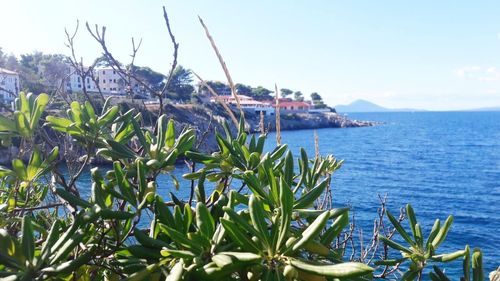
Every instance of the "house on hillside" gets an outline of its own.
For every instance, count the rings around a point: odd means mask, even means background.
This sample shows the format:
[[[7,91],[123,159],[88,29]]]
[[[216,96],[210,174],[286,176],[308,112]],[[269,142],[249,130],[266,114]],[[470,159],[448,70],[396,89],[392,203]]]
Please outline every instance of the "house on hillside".
[[[312,106],[309,102],[303,101],[281,101],[281,99],[279,103],[280,111],[280,112],[287,113],[308,113]]]
[[[258,113],[262,113],[265,115],[274,115],[276,109],[272,105],[268,103],[255,100],[251,97],[244,95],[237,95],[242,109]],[[222,96],[215,97],[211,99],[211,102],[223,102],[229,104],[233,106],[237,106],[236,98],[232,95],[220,95]]]
[[[74,93],[82,93],[85,86],[86,92],[97,92],[98,90],[97,86],[93,79],[89,76],[83,77],[79,75],[77,70],[72,66],[68,64],[67,70],[68,76],[66,80],[66,91]],[[88,71],[88,67],[84,67],[84,71]]]
[[[12,106],[15,99],[18,95],[20,90],[19,75],[18,73],[13,71],[2,68],[0,68],[0,102],[6,105]]]
[[[124,95],[126,91],[125,86],[126,88],[125,82],[117,72],[111,67],[99,67],[95,69],[97,78],[98,76],[99,85],[103,94],[116,95]]]

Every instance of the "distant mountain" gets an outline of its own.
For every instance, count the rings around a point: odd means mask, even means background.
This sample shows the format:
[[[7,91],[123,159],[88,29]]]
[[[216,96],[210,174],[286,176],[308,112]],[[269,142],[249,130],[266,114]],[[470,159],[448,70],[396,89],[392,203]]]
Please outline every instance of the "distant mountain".
[[[339,105],[335,106],[336,111],[339,112],[392,112],[415,111],[420,111],[422,110],[411,109],[407,108],[395,109],[386,108],[371,102],[365,100],[359,99],[347,105]]]

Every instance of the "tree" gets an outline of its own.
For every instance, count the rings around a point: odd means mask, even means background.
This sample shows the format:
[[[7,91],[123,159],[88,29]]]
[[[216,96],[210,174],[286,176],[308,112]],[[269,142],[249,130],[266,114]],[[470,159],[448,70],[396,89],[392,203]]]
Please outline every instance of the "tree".
[[[0,67],[4,67],[6,63],[7,59],[7,55],[3,52],[2,47],[0,47]]]
[[[113,65],[107,57],[103,54],[101,56],[95,59],[94,64],[97,67],[111,67]],[[120,65],[121,67],[121,62]]]
[[[323,101],[322,97],[318,94],[318,93],[314,92],[310,94],[314,107],[319,109],[326,108],[327,106]]]
[[[293,94],[293,91],[289,89],[283,88],[280,91],[280,96],[283,98],[287,98],[285,97],[289,96]]]
[[[252,97],[257,100],[271,100],[274,98],[270,95],[274,92],[265,88],[261,86],[259,86],[257,87],[252,89]]]
[[[231,91],[230,87],[226,84],[222,82],[218,81],[207,81],[206,83],[219,95],[231,95]],[[204,87],[203,85],[202,90],[207,90],[205,86]]]
[[[18,70],[20,77],[20,83],[22,88],[37,94],[43,92],[47,92],[49,88],[43,75],[43,61],[46,60],[45,55],[41,52],[35,52],[31,54],[22,54],[19,63],[20,65]]]
[[[172,75],[168,89],[169,97],[176,100],[187,101],[191,99],[191,96],[194,91],[194,87],[191,85],[192,81],[192,74],[190,70],[184,68],[182,65],[177,66]]]
[[[3,53],[3,49],[0,46],[0,67],[3,68],[16,71],[19,67],[19,63],[16,57],[12,54],[7,55],[4,51]]]
[[[235,85],[237,93],[240,95],[243,95],[252,96],[252,87],[250,86],[238,83],[238,84]]]
[[[294,94],[294,100],[297,101],[304,101],[304,98],[302,92],[298,91],[297,90]]]
[[[135,65],[131,67],[131,71],[134,75],[136,77],[147,84],[152,89],[156,91],[160,91],[163,89],[165,81],[166,81],[166,76],[160,73],[155,71],[148,67],[144,67],[136,66]]]
[[[40,64],[40,71],[42,76],[43,82],[47,88],[52,90],[60,86],[60,83],[69,75],[68,70],[67,57],[63,55],[59,54],[51,54],[49,55],[43,55]]]

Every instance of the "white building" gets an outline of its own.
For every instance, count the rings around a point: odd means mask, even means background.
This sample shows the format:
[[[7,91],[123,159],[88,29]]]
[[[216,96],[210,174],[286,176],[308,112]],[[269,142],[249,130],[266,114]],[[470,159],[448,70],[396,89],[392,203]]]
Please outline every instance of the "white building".
[[[255,100],[251,97],[244,95],[237,95],[239,100],[240,105],[242,109],[252,111],[259,113],[261,112],[265,115],[275,115],[275,108],[271,104]],[[218,101],[233,105],[237,105],[236,100],[233,95],[222,95],[215,98],[211,99],[212,103]]]
[[[18,96],[20,90],[19,77],[18,73],[16,72],[1,68],[0,69],[0,102],[11,105],[14,100],[16,96]]]
[[[115,94],[121,95],[125,94],[125,90],[126,84],[118,73],[111,67],[99,67],[95,70],[99,81],[99,85],[101,90],[104,94]]]
[[[67,78],[66,85],[66,89],[71,92],[76,92],[80,93],[83,92],[84,83],[83,82],[83,77],[80,76],[76,70],[72,66],[68,65],[68,73],[69,77]],[[92,79],[90,79],[92,78],[88,76],[86,77],[85,78],[85,87],[88,92],[97,92],[98,90],[96,85]],[[88,71],[88,67],[83,70]]]

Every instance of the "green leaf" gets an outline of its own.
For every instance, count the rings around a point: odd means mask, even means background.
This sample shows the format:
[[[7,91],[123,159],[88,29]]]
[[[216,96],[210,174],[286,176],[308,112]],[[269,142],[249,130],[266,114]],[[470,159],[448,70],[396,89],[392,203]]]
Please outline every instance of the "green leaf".
[[[201,252],[202,250],[201,246],[188,239],[185,234],[178,231],[170,227],[160,223],[160,228],[175,242],[179,245],[186,248],[196,252]]]
[[[174,217],[173,216],[170,210],[165,204],[161,196],[157,195],[155,199],[155,213],[160,222],[166,225],[175,225]]]
[[[473,281],[483,281],[484,279],[484,274],[482,260],[482,253],[480,249],[476,247],[473,251],[472,257]]]
[[[327,222],[330,217],[330,213],[329,211],[325,211],[324,213],[320,215],[304,230],[300,236],[300,237],[294,244],[292,248],[293,252],[301,248],[306,244],[316,238],[321,232],[325,226]]]
[[[438,267],[434,265],[433,268],[435,274],[430,278],[437,278],[437,280],[444,281],[450,281],[450,280]],[[431,273],[433,273],[432,271]]]
[[[146,153],[149,153],[150,151],[150,146],[145,137],[143,131],[138,122],[135,118],[131,118],[130,121],[133,126],[135,134],[137,137],[139,141],[139,142]]]
[[[407,204],[406,207],[406,211],[410,224],[411,229],[414,236],[415,238],[417,220],[413,209],[411,205],[409,204]]]
[[[127,179],[119,161],[115,161],[113,164],[116,182],[120,190],[121,194],[125,197],[128,202],[134,206],[137,206],[137,203],[135,195]]]
[[[17,131],[15,123],[13,121],[2,115],[0,115],[0,131],[10,131],[15,132]]]
[[[82,198],[77,197],[71,193],[62,188],[58,188],[57,187],[55,193],[60,197],[66,201],[71,205],[74,207],[80,206],[86,208],[91,208],[93,205],[87,201],[80,199]]]
[[[466,250],[460,250],[452,253],[433,256],[432,255],[431,259],[436,261],[443,262],[447,262],[452,261],[458,258],[462,257],[466,254]]]
[[[31,264],[32,264],[34,256],[35,247],[35,243],[34,234],[31,221],[31,217],[27,215],[25,215],[22,220],[22,245],[23,253],[27,261]]]
[[[254,241],[253,241],[241,230],[237,224],[227,219],[221,218],[220,221],[226,231],[236,243],[238,243],[240,247],[244,250],[254,252],[261,252],[262,250],[258,247],[257,246]]]
[[[35,108],[32,108],[32,110],[30,118],[30,130],[34,130],[39,121],[40,118],[45,108],[49,101],[49,97],[47,94],[43,93],[38,95],[35,101]]]
[[[17,175],[21,180],[27,180],[27,174],[26,169],[21,159],[15,159],[13,160],[12,161],[12,165],[13,169]]]
[[[352,278],[359,277],[367,275],[372,274],[373,270],[374,269],[362,263],[355,262],[351,262],[336,264],[315,264],[308,262],[295,259],[290,260],[291,265],[300,270],[310,273],[322,276],[326,276],[336,278]]]
[[[249,233],[253,236],[257,236],[262,242],[265,239],[259,231],[258,231],[244,219],[234,211],[234,210],[227,206],[224,206],[222,209],[232,220],[238,227],[239,228],[244,229],[244,231]]]
[[[117,106],[113,106],[100,116],[97,120],[98,125],[101,127],[103,127],[109,124],[114,121],[115,118],[119,111],[119,107]],[[105,109],[104,107],[103,110]]]
[[[75,259],[64,262],[58,265],[53,266],[42,269],[42,273],[43,272],[50,275],[55,274],[53,275],[60,274],[67,274],[72,272],[76,270],[82,266],[87,263],[94,257],[94,253],[90,250],[84,253],[79,253],[79,254]]]
[[[256,264],[264,259],[259,255],[249,252],[220,252],[212,257],[212,261],[216,263],[218,267],[224,270],[227,269],[232,271],[236,271],[237,269],[248,268],[252,264]]]
[[[335,238],[339,236],[341,232],[349,223],[349,219],[348,212],[343,212],[340,216],[336,218],[331,226],[323,235],[321,239],[321,243],[325,245],[328,245],[332,243]]]
[[[432,246],[433,246],[435,250],[444,240],[445,239],[453,221],[453,216],[450,215],[445,222],[443,226],[439,231],[436,236],[434,240],[433,238]]]
[[[125,145],[120,143],[113,140],[106,140],[107,144],[109,145],[113,152],[120,156],[120,157],[128,159],[132,159],[136,158],[136,156],[135,152]]]
[[[409,235],[404,229],[396,218],[388,211],[387,212],[387,216],[392,224],[405,241],[409,243],[409,244],[413,246],[416,245]],[[413,229],[414,229],[413,225],[412,228]]]
[[[72,124],[72,121],[66,118],[62,118],[53,116],[48,116],[47,115],[46,120],[52,128],[57,130],[59,131],[63,131],[65,132],[68,127]]]
[[[215,229],[215,224],[214,220],[205,204],[201,202],[198,202],[196,206],[196,220],[197,226],[201,233],[204,235],[209,238],[213,236]]]
[[[134,228],[134,236],[139,243],[143,246],[151,248],[154,248],[163,249],[164,247],[169,248],[170,246],[169,244],[161,240],[152,238],[145,234],[144,232],[137,228]]]
[[[291,222],[293,208],[294,196],[292,191],[287,183],[284,178],[280,182],[280,205],[281,213],[279,222],[278,238],[275,247],[276,252],[281,246],[284,242],[289,231]]]
[[[383,236],[379,236],[380,241],[381,240],[387,245],[392,248],[406,253],[412,255],[413,253],[413,252],[396,242],[393,241]]]
[[[437,235],[440,229],[440,220],[438,219],[436,219],[434,224],[428,237],[426,244],[426,248],[429,249],[434,239]]]
[[[50,250],[51,248],[60,237],[59,237],[61,225],[61,222],[57,219],[52,225],[50,230],[46,238],[41,250],[41,258],[43,262],[51,253]]]
[[[165,143],[168,148],[171,148],[175,143],[175,125],[173,120],[171,119],[170,119],[167,126],[166,137]]]
[[[295,202],[294,207],[294,209],[308,208],[309,207],[313,204],[315,200],[319,198],[324,191],[328,185],[329,181],[329,178],[326,178],[320,183],[315,187],[305,194]]]
[[[251,194],[249,202],[249,208],[252,224],[257,231],[261,234],[260,237],[262,237],[264,245],[266,248],[270,249],[270,245],[268,227],[266,220],[266,216],[264,212],[264,208],[261,201],[253,194]]]
[[[294,170],[294,164],[293,157],[291,151],[288,151],[285,157],[285,158],[284,179],[289,186],[291,186],[293,182]]]
[[[462,263],[463,269],[464,279],[468,281],[470,281],[470,264],[471,260],[470,253],[470,249],[469,245],[466,245],[465,250],[465,252],[463,260],[463,265]]]

